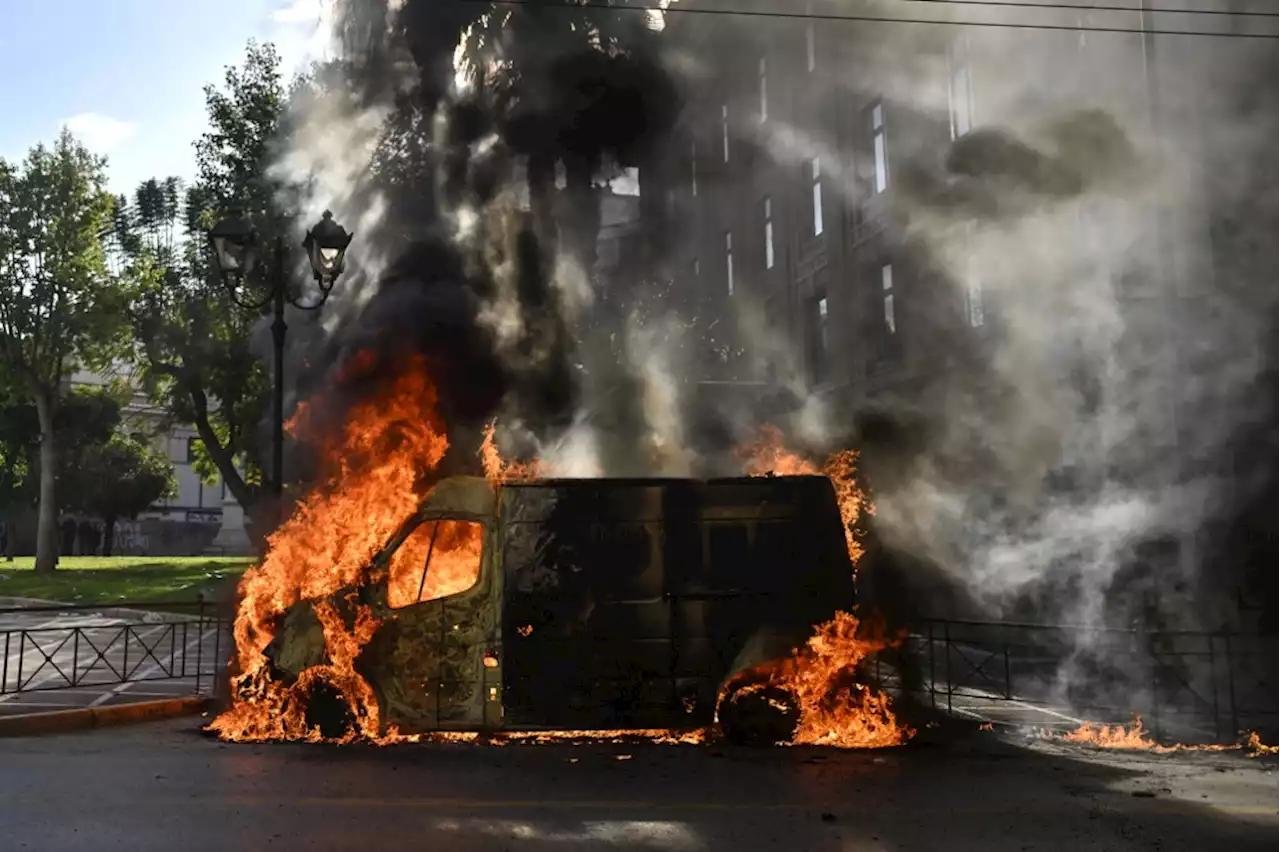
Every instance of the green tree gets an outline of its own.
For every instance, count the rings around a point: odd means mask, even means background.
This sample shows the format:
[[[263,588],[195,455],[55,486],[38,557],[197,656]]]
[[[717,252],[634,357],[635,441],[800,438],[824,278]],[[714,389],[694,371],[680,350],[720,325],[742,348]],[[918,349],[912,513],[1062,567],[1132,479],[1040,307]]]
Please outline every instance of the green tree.
[[[0,366],[35,407],[40,429],[40,473],[36,571],[53,572],[58,561],[57,436],[55,423],[65,377],[77,367],[104,367],[119,351],[124,338],[123,305],[125,292],[105,264],[102,236],[109,228],[113,203],[105,187],[105,160],[92,154],[65,130],[51,147],[36,145],[19,167],[0,160]]]
[[[115,434],[107,441],[86,447],[77,468],[69,477],[76,485],[71,507],[101,518],[105,525],[102,556],[111,556],[116,522],[121,518],[133,519],[160,500],[172,494],[176,486],[173,465],[164,454],[131,437]]]
[[[125,390],[114,385],[98,389],[79,389],[62,399],[55,416],[54,430],[59,440],[58,469],[57,480],[60,493],[76,494],[78,487],[74,481],[88,450],[110,440],[121,423],[121,404]],[[10,520],[14,515],[39,503],[40,444],[41,432],[36,406],[29,400],[10,395],[0,402],[0,516]]]
[[[124,267],[138,287],[130,309],[144,382],[152,398],[163,404],[174,421],[192,423],[201,437],[197,469],[206,479],[219,474],[236,500],[243,506],[256,533],[263,534],[270,516],[262,510],[261,449],[256,427],[265,409],[267,382],[265,366],[249,349],[249,340],[259,315],[239,308],[221,282],[206,247],[205,231],[221,218],[235,214],[251,219],[267,243],[289,225],[277,202],[285,188],[270,175],[270,165],[277,159],[279,130],[287,94],[279,70],[279,58],[271,44],[249,43],[243,63],[226,71],[223,87],[207,86],[205,91],[209,130],[196,142],[197,180],[184,194],[175,178],[143,182],[131,202],[118,200],[114,239]],[[260,292],[264,281],[251,278],[245,286]],[[271,274],[270,264],[260,264],[258,274]]]

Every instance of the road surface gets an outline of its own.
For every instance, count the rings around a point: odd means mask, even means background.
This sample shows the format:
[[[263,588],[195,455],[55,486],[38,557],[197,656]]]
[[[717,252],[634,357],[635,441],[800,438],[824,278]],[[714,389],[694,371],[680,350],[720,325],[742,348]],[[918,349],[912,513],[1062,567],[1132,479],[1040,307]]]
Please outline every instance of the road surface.
[[[1273,850],[1277,828],[1275,759],[1249,760],[1238,754],[1130,755],[1048,744],[1026,745],[983,734],[875,752],[841,752],[791,748],[749,750],[639,744],[349,747],[223,744],[197,732],[191,719],[0,743],[0,818],[7,850],[265,850],[433,849],[466,852],[509,850],[764,850],[826,852],[946,849],[950,852],[1005,850]]]

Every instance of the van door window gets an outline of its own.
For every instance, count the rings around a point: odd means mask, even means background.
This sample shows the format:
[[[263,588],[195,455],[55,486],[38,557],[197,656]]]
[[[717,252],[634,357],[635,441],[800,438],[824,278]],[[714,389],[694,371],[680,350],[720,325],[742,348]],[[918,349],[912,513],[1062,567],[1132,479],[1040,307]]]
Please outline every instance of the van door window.
[[[452,520],[426,521],[412,532],[393,554],[390,563],[388,583],[388,606],[396,609],[466,591],[478,582],[482,558],[484,526],[479,522]]]

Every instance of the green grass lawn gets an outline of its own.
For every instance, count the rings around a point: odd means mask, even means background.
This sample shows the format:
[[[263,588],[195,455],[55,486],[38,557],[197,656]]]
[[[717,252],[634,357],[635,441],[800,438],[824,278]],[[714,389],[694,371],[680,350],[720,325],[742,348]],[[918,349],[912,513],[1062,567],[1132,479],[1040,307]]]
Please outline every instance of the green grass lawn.
[[[54,575],[36,575],[33,570],[34,557],[18,557],[12,562],[0,561],[0,597],[23,597],[70,603],[101,603],[157,601],[193,601],[202,593],[208,598],[230,596],[234,591],[234,581],[253,561],[247,558],[202,557],[62,557]]]

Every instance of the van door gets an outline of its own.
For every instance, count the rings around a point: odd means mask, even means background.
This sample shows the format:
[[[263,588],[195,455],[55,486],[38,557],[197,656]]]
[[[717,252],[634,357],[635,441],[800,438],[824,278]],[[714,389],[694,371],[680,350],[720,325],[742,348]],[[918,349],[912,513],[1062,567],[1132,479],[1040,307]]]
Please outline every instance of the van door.
[[[675,708],[669,606],[664,599],[660,486],[604,480],[535,488],[512,488],[503,496],[504,586],[503,616],[505,707],[508,725],[518,727],[593,728],[631,728],[669,725]]]
[[[492,533],[484,523],[473,518],[439,517],[424,519],[390,556],[387,586],[388,619],[370,644],[371,665],[385,724],[407,732],[495,727],[501,723],[500,676],[496,651],[499,619],[499,583],[490,564],[493,560]]]

